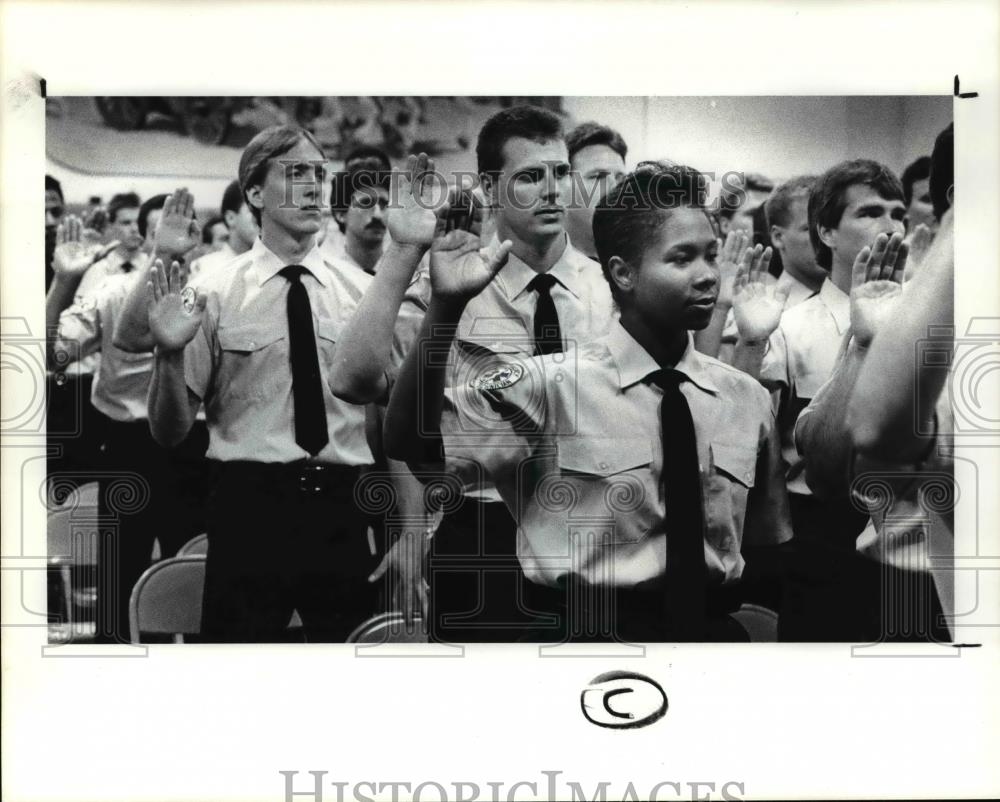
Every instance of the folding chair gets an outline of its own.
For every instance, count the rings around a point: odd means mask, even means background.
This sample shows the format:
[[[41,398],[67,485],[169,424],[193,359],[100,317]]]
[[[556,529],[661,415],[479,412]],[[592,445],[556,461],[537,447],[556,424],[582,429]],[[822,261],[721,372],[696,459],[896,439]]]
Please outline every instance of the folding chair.
[[[751,642],[777,642],[778,614],[771,609],[750,603],[744,603],[738,610],[730,614],[730,617],[737,621],[747,632]]]
[[[177,552],[177,556],[198,555],[207,555],[208,547],[208,539],[207,534],[203,533],[194,537],[182,546]]]
[[[140,643],[142,633],[173,635],[175,642],[183,643],[183,636],[198,634],[200,630],[206,559],[204,555],[187,555],[162,560],[148,568],[137,581],[130,598],[129,609],[130,638],[132,643]]]
[[[368,644],[387,643],[428,643],[428,636],[422,629],[419,615],[416,619],[412,628],[412,632],[408,632],[402,612],[395,611],[376,615],[359,625],[347,638],[345,643],[364,643]]]
[[[96,537],[96,506],[90,511],[69,506],[49,513],[47,520],[47,563],[50,569],[49,600],[49,620],[59,630],[63,630],[62,635],[52,634],[61,640],[85,633],[96,618],[96,568],[98,561]]]

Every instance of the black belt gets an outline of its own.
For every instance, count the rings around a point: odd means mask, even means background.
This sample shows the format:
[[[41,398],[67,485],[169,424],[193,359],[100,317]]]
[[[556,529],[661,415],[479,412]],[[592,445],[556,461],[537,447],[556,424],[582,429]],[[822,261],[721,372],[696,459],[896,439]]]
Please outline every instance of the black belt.
[[[578,580],[562,577],[558,587],[544,586],[525,579],[523,584],[525,600],[532,609],[555,612],[564,610],[569,599],[592,598],[602,594],[606,596],[613,593],[619,601],[618,610],[625,611],[633,609],[654,611],[662,608],[664,593],[661,579],[651,580],[632,587],[611,587],[607,586],[584,588],[575,585],[586,585]],[[711,617],[721,617],[739,609],[742,603],[742,584],[737,582],[709,587],[706,600],[707,614]]]
[[[228,461],[216,463],[216,470],[238,481],[241,476],[252,477],[258,480],[263,478],[270,482],[291,485],[301,493],[312,495],[338,490],[352,492],[360,473],[361,467],[321,463],[303,460],[290,463],[268,463],[249,461]]]

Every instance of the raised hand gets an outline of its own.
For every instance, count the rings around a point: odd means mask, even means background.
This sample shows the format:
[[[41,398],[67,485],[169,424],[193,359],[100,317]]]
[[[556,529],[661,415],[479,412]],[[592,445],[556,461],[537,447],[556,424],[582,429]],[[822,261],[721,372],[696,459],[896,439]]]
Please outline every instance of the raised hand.
[[[151,299],[148,310],[149,328],[156,346],[163,351],[180,351],[193,339],[201,324],[207,300],[205,295],[190,288],[183,290],[179,263],[173,262],[167,275],[162,262],[159,258],[150,272],[150,280],[147,285]]]
[[[98,206],[92,210],[83,220],[83,239],[89,243],[102,243],[109,221],[107,210],[103,207]]]
[[[487,286],[507,261],[512,245],[510,240],[505,240],[491,258],[480,251],[479,238],[474,234],[461,230],[454,230],[434,240],[430,252],[430,272],[432,295],[453,300],[467,300],[475,296]]]
[[[201,239],[200,226],[194,218],[194,197],[185,187],[174,191],[166,200],[160,216],[154,237],[154,252],[172,259],[182,257],[199,244]]]
[[[767,339],[778,326],[788,295],[788,289],[777,287],[777,281],[767,272],[772,253],[771,248],[764,249],[759,243],[755,248],[747,248],[744,253],[734,283],[733,311],[740,337],[744,342],[760,342]]]
[[[879,329],[887,325],[896,312],[901,294],[902,279],[908,258],[909,246],[902,242],[902,235],[897,233],[890,236],[879,234],[872,246],[867,246],[860,251],[855,260],[852,273],[852,288],[850,296],[850,316],[853,335],[857,344],[862,347],[868,347]]]
[[[390,205],[386,212],[386,224],[392,239],[396,243],[427,246],[433,242],[438,225],[439,216],[447,210],[447,199],[435,201],[434,172],[434,161],[422,153],[417,156],[410,155],[400,184],[399,203]]]
[[[58,225],[57,232],[56,246],[53,257],[53,270],[58,277],[79,279],[93,264],[102,259],[119,245],[118,240],[103,246],[94,243],[88,244],[83,241],[84,227],[79,217],[70,214]]]
[[[731,230],[727,235],[724,245],[719,249],[720,253],[718,263],[720,274],[720,285],[717,303],[720,307],[730,307],[733,302],[734,284],[737,274],[741,256],[749,243],[749,234],[742,230]]]
[[[909,255],[907,265],[903,277],[904,283],[912,278],[914,273],[927,254],[935,236],[926,224],[921,223],[915,227],[907,241],[909,246]]]

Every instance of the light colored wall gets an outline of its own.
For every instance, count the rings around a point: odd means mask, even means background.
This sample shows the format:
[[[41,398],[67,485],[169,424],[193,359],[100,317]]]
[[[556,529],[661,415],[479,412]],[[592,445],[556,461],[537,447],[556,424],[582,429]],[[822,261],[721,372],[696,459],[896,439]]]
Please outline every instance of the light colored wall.
[[[819,173],[840,160],[865,157],[882,161],[898,172],[917,156],[930,153],[935,135],[951,121],[952,97],[942,96],[772,97],[749,97],[565,98],[564,107],[575,121],[594,120],[616,127],[630,145],[629,164],[645,158],[668,158],[720,174],[728,170],[758,171],[777,180],[801,173]]]

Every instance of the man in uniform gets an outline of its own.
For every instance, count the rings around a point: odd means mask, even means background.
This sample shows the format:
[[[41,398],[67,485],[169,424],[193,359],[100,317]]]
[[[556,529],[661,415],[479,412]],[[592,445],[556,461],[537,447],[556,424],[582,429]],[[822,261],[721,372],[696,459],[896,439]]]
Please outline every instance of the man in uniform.
[[[489,475],[518,525],[517,553],[525,578],[520,595],[528,609],[547,615],[521,636],[546,640],[746,640],[746,635],[727,614],[739,606],[738,582],[746,554],[789,540],[787,504],[768,394],[745,374],[695,351],[690,332],[708,324],[718,289],[717,230],[706,208],[703,177],[687,167],[637,169],[616,186],[594,212],[594,236],[602,268],[622,315],[606,336],[546,355],[496,354],[457,368],[460,378],[447,390],[443,359],[472,299],[502,279],[511,240],[484,259],[473,239],[456,231],[436,241],[431,250],[433,297],[416,347],[409,353],[390,400],[385,435],[388,453],[418,463],[444,461],[447,470],[459,476]]]
[[[322,258],[315,240],[321,224],[326,157],[311,134],[295,126],[276,126],[259,133],[244,149],[238,174],[242,191],[262,234],[247,253],[183,293],[178,269],[154,269],[149,325],[157,348],[150,391],[150,420],[154,436],[163,446],[179,443],[190,429],[199,406],[205,406],[209,437],[208,457],[216,462],[208,531],[209,545],[202,623],[202,637],[214,641],[281,641],[293,610],[298,612],[310,641],[341,641],[374,610],[374,593],[366,577],[376,565],[353,494],[360,467],[373,460],[365,438],[363,409],[334,398],[328,376],[341,329],[357,307],[368,282],[362,271],[343,271]]]
[[[604,194],[624,176],[627,145],[619,133],[610,127],[588,122],[576,126],[566,137],[569,160],[573,174],[574,188],[571,205],[567,210],[566,228],[570,241],[576,249],[592,259],[598,258],[593,238],[592,223],[593,213]]]
[[[372,275],[385,249],[387,236],[386,209],[388,205],[391,175],[388,157],[373,148],[358,153],[351,154],[345,164],[345,169],[334,174],[331,186],[330,202],[332,214],[342,236],[335,251],[327,250],[328,256],[346,261]]]
[[[495,282],[471,299],[458,323],[454,358],[472,365],[492,354],[560,353],[573,343],[588,342],[606,333],[614,320],[613,302],[599,265],[576,250],[566,235],[565,218],[571,190],[568,154],[559,117],[538,107],[518,106],[496,113],[481,128],[476,151],[481,187],[495,218],[496,234],[485,249],[489,259],[498,255],[501,239],[512,241],[510,256]],[[430,568],[432,637],[450,641],[510,641],[532,620],[515,600],[521,569],[515,555],[516,526],[489,479],[466,477],[462,497],[448,507],[432,541]],[[384,258],[362,310],[345,335],[334,383],[336,391],[360,404],[386,394],[393,341],[412,342],[424,313],[396,317],[408,284],[435,234],[434,214],[427,208],[420,224],[419,209],[413,212],[415,233],[407,242],[408,252]]]
[[[856,621],[842,613],[842,591],[849,586],[855,563],[854,540],[866,524],[867,516],[857,511],[846,496],[818,500],[806,482],[803,460],[792,436],[798,416],[830,376],[850,321],[850,294],[855,257],[880,234],[902,233],[905,210],[901,182],[887,167],[871,160],[852,160],[835,165],[817,180],[808,200],[809,233],[818,266],[830,272],[816,295],[783,312],[776,330],[769,336],[755,336],[752,342],[740,337],[734,362],[761,379],[764,386],[778,394],[778,421],[797,551],[781,613],[781,637],[785,640],[857,640]]]
[[[49,308],[49,314],[58,314],[58,325],[52,348],[57,364],[66,365],[95,353],[101,354],[89,401],[103,420],[100,466],[102,473],[99,501],[102,522],[97,583],[98,593],[97,641],[129,643],[128,604],[133,585],[150,563],[154,540],[159,542],[161,555],[171,557],[194,533],[184,523],[185,505],[181,504],[171,455],[155,443],[150,433],[147,411],[147,396],[153,361],[150,351],[132,353],[119,348],[114,341],[115,328],[135,284],[147,282],[145,273],[135,270],[108,274],[99,286],[65,309]],[[61,242],[56,250],[54,289],[79,281],[91,250],[82,244],[81,221],[71,217],[60,230]],[[159,195],[143,204],[138,220],[152,247],[159,255],[179,257],[198,242],[196,228],[179,250],[158,249],[154,234],[167,195]],[[137,481],[139,486],[131,487],[135,504],[116,504],[119,484]],[[73,293],[52,291],[49,299],[71,297]]]

